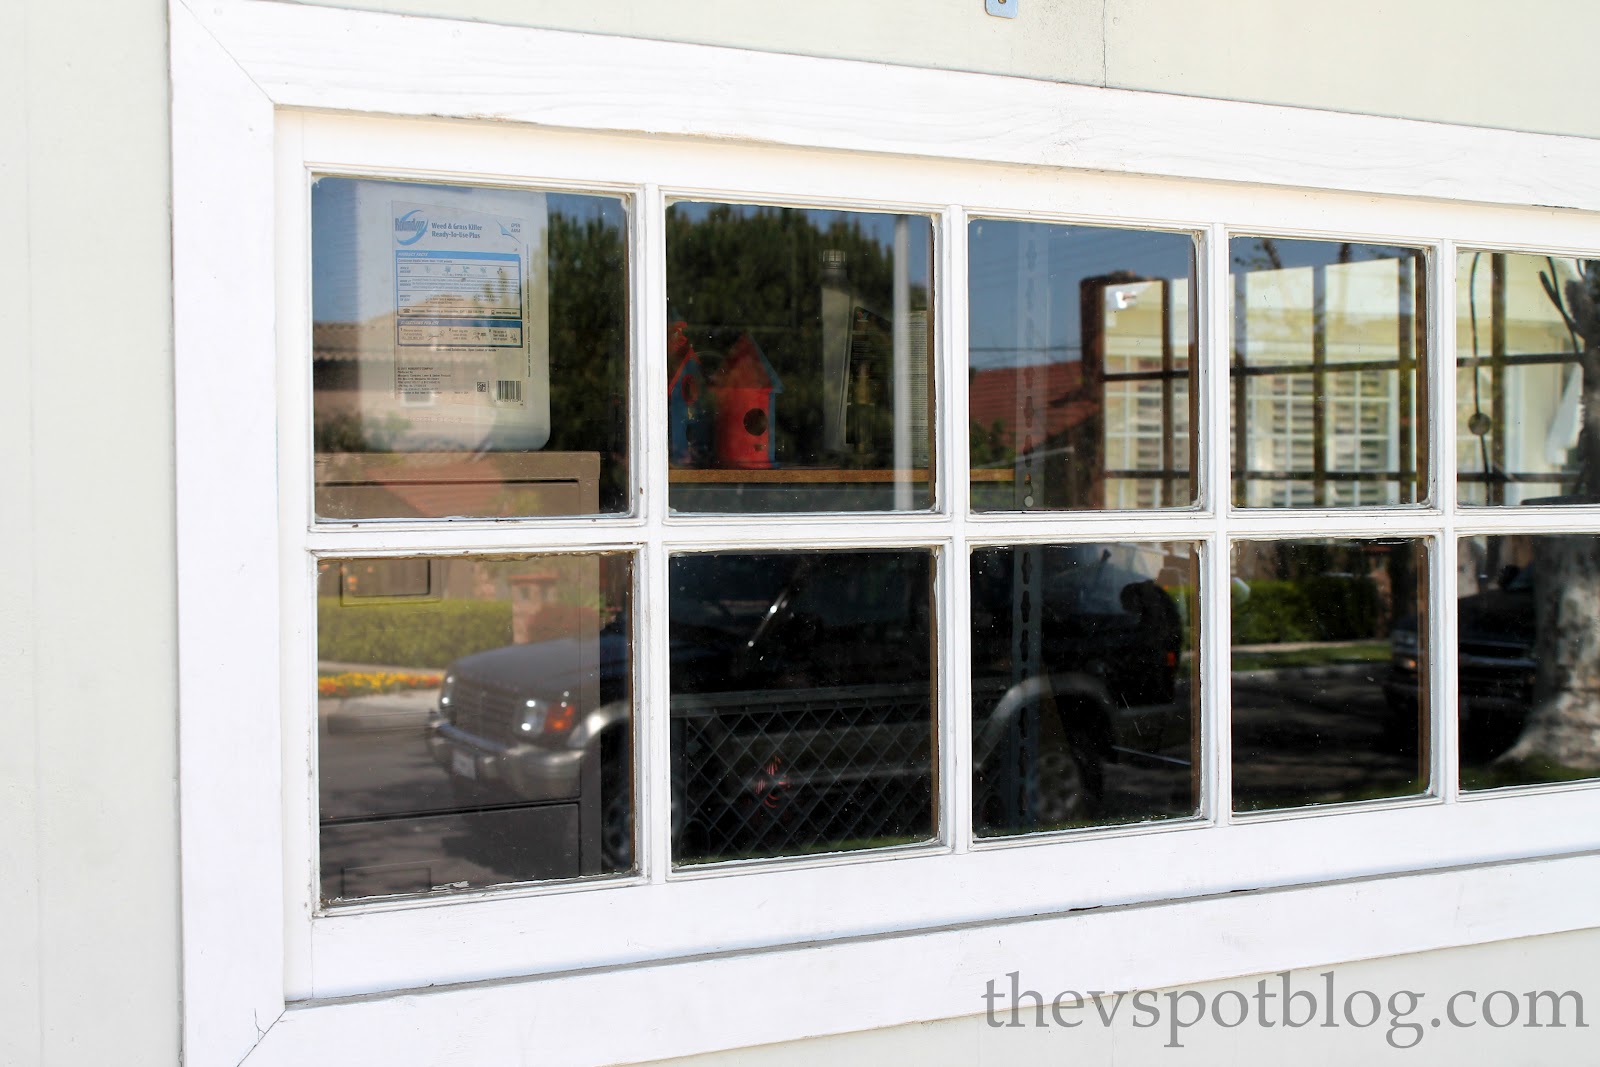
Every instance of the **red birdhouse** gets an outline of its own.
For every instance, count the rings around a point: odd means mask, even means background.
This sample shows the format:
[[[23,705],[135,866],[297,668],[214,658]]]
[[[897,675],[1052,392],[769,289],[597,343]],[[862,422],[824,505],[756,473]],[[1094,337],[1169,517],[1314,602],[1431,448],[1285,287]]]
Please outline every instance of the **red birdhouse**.
[[[773,436],[774,396],[782,391],[781,381],[755,342],[745,333],[736,341],[711,382],[717,406],[715,450],[718,461],[724,467],[754,469],[774,467],[775,445]]]

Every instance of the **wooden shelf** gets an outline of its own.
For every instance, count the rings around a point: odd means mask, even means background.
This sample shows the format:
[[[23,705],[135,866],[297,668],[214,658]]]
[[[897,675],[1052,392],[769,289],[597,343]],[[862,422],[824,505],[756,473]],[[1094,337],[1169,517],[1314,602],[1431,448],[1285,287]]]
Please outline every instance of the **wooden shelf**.
[[[508,515],[583,515],[598,512],[599,452],[403,453],[317,453],[315,457],[316,513],[324,519],[353,520],[377,518],[496,517]]]
[[[669,471],[669,482],[676,484],[894,484],[901,476],[913,483],[927,483],[931,473],[923,469],[901,472],[888,470],[791,468],[753,469],[684,469],[674,468]],[[1015,480],[1015,471],[1010,468],[998,469],[975,469],[970,472],[970,481],[974,483],[1009,483]]]
[[[677,484],[894,484],[900,481],[923,483],[928,481],[930,472],[924,469],[900,472],[891,470],[790,468],[752,469],[674,469],[669,470],[669,482]]]

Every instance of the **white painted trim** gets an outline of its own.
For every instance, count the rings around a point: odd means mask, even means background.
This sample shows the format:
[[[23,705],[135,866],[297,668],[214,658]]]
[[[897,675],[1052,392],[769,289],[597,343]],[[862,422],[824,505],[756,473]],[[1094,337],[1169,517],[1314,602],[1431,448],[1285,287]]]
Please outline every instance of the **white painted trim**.
[[[684,44],[237,0],[212,0],[195,11],[276,105],[413,116],[444,115],[579,129],[751,140],[794,146],[1515,204],[1600,209],[1600,141],[1421,122]]]
[[[504,550],[528,545],[528,526],[502,523],[306,528],[303,446],[274,440],[305,419],[295,339],[305,318],[299,244],[273,230],[274,170],[311,165],[613,188],[634,195],[636,261],[659,273],[662,250],[640,214],[672,195],[760,197],[772,202],[837,202],[938,214],[1085,221],[1209,233],[1212,280],[1226,279],[1229,231],[1574,252],[1600,248],[1600,142],[795,57],[240,0],[171,0],[185,1054],[188,1064],[489,1061],[616,1062],[947,1016],[974,1009],[984,979],[1019,967],[1116,988],[1174,983],[1600,925],[1593,893],[1600,790],[1583,786],[1382,803],[1235,820],[1215,803],[1228,778],[1226,741],[1216,728],[1226,677],[1208,687],[1210,820],[970,845],[962,813],[941,821],[959,840],[918,849],[690,874],[668,872],[660,832],[642,848],[646,877],[605,887],[541,887],[310,915],[304,716],[285,710],[303,684],[308,598],[298,579],[312,553]],[[1600,509],[1450,513],[1437,507],[1334,513],[1231,513],[1224,498],[1199,511],[1139,516],[965,516],[961,466],[941,458],[944,515],[788,520],[789,532],[833,545],[894,542],[940,546],[945,598],[959,606],[969,544],[1072,539],[1206,540],[1213,582],[1227,579],[1227,536],[1595,530]],[[636,373],[634,459],[647,491],[640,516],[539,526],[538,549],[642,546],[642,685],[664,694],[665,633],[649,604],[663,602],[665,545],[765,544],[783,535],[740,520],[668,517],[649,444],[664,392]],[[643,736],[643,805],[659,812],[669,790],[661,730]],[[636,346],[648,355],[663,338],[664,300],[635,290]],[[1226,419],[1227,382],[1217,361],[1202,374],[1213,435]],[[964,350],[962,312],[942,316],[946,389]],[[962,754],[948,753],[944,801],[960,803]],[[1454,294],[1439,288],[1437,339],[1448,340]],[[1222,359],[1229,323],[1210,317],[1200,327]],[[1383,877],[1390,873],[1502,859],[1523,862]],[[1213,497],[1227,485],[1223,461],[1203,473]],[[1227,634],[1214,631],[1204,648],[1220,664]],[[296,141],[274,143],[287,109]],[[896,920],[908,888],[923,905]],[[400,118],[322,117],[321,109]],[[950,707],[965,684],[942,679]],[[943,646],[960,670],[964,641]],[[467,982],[424,994],[390,991]]]
[[[1568,788],[1447,807],[1435,799],[1249,816],[1219,827],[1196,820],[979,843],[963,856],[935,846],[889,856],[860,854],[831,862],[703,871],[651,886],[547,887],[476,894],[474,899],[399,903],[328,915],[313,927],[319,972],[327,979],[309,995],[321,999],[438,983],[456,983],[811,941],[950,922],[972,922],[1317,881],[1333,876],[1350,878],[1491,860],[1535,857],[1592,848],[1600,812],[1600,790]],[[1299,931],[1277,932],[1286,950],[1299,941]]]
[[[1202,582],[1217,590],[1231,588],[1231,474],[1233,453],[1229,417],[1232,386],[1231,320],[1225,309],[1231,307],[1232,287],[1227,229],[1215,223],[1202,238],[1197,259],[1199,311],[1198,326],[1202,340],[1201,351],[1214,353],[1210,361],[1201,358],[1197,386],[1201,394],[1200,421],[1203,435],[1197,474],[1202,504],[1218,517],[1210,540],[1203,545],[1201,559]],[[1208,626],[1202,618],[1196,649],[1201,660],[1201,788],[1202,812],[1216,825],[1231,824],[1232,740],[1226,712],[1231,696],[1231,673],[1216,669],[1231,659],[1229,619],[1220,616]]]
[[[277,525],[276,415],[239,398],[275,396],[276,359],[271,295],[274,285],[274,196],[273,111],[271,102],[181,4],[171,8],[173,107],[173,236],[179,678],[180,845],[182,861],[183,1041],[187,1063],[237,1064],[282,1012],[284,1003],[284,910],[278,669],[280,595]],[[214,546],[226,544],[238,563],[220,581]],[[257,204],[257,210],[235,214],[238,202]]]
[[[598,967],[535,980],[494,982],[292,1007],[249,1062],[252,1067],[293,1067],[330,1060],[329,1049],[359,1050],[359,1061],[393,1067],[474,1067],[486,1063],[536,1062],[554,1067],[623,1063],[980,1013],[988,980],[1005,990],[1009,971],[1049,999],[1063,990],[1124,990],[1178,986],[1226,976],[1264,974],[1379,956],[1430,950],[1600,925],[1600,901],[1591,890],[1600,875],[1600,854],[1587,853],[1526,863],[1485,864],[1443,871],[1134,905],[749,952],[716,953],[644,967]]]

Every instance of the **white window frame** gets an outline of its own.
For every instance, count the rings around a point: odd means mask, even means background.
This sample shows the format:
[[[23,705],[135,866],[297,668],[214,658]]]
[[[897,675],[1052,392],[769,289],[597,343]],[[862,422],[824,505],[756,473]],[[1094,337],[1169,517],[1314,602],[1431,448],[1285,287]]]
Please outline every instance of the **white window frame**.
[[[674,875],[665,859],[666,733],[648,726],[641,764],[645,837],[640,878],[318,911],[311,862],[315,839],[309,694],[311,554],[642,547],[642,721],[664,703],[664,544],[775,544],[801,535],[819,545],[929,544],[940,548],[944,618],[961,619],[970,546],[1063,540],[1210,540],[1203,571],[1213,590],[1227,588],[1230,536],[1430,536],[1435,603],[1455,600],[1452,538],[1469,534],[1600,529],[1600,509],[1455,509],[1454,303],[1455,247],[1576,254],[1600,251],[1600,142],[856,63],[239,0],[171,2],[185,1062],[464,1064],[532,1056],[550,1063],[620,1063],[979,1012],[984,982],[1016,969],[1060,989],[1149,987],[1600,926],[1600,788],[1584,784],[1461,796],[1454,761],[1454,678],[1449,656],[1434,656],[1434,788],[1428,797],[1243,817],[1228,812],[1227,673],[1211,670],[1205,680],[1205,809],[1194,821],[970,844],[962,633],[941,631],[941,842],[928,847]],[[852,518],[853,539],[835,519],[665,519],[664,461],[649,442],[664,422],[665,370],[636,358],[632,431],[642,514],[628,518],[329,529],[309,528],[308,262],[304,200],[307,170],[492,179],[631,193],[635,353],[647,354],[666,336],[660,211],[669,192],[924,211],[938,220],[937,335],[940,383],[965,380],[965,219],[975,215],[1156,227],[1201,232],[1202,432],[1209,443],[1196,476],[1211,510],[1066,516],[968,515],[962,391],[941,393],[938,514]],[[1227,507],[1227,320],[1207,307],[1226,294],[1230,231],[1423,246],[1430,255],[1432,457],[1429,506],[1355,511],[1242,511]],[[1454,612],[1432,612],[1432,648],[1454,648]],[[1227,662],[1226,625],[1203,633],[1202,657]]]

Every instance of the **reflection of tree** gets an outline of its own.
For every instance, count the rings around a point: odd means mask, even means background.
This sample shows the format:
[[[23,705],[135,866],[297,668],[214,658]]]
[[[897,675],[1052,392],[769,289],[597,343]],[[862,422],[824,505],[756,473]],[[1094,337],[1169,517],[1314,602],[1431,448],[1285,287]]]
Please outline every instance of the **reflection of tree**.
[[[854,303],[881,314],[890,313],[893,301],[893,248],[863,230],[857,218],[835,217],[824,229],[813,211],[777,208],[747,209],[717,204],[703,214],[675,208],[667,213],[668,291],[674,317],[687,322],[686,333],[713,379],[721,358],[744,333],[758,344],[782,382],[783,392],[776,406],[774,435],[779,462],[804,465],[824,462],[824,403],[822,311],[823,251],[842,252]],[[927,310],[927,287],[911,286],[910,310]],[[888,382],[876,383],[889,419]],[[827,455],[825,462],[836,465],[847,458]],[[888,440],[888,424],[876,437]],[[872,466],[881,459],[860,457]]]
[[[626,433],[627,379],[627,259],[623,229],[609,218],[582,219],[551,210],[548,223],[550,277],[549,342],[551,433],[545,449],[557,451],[601,451],[600,511],[619,511],[627,508]]]
[[[995,418],[987,428],[977,419],[972,419],[969,430],[969,455],[971,468],[976,469],[1009,467],[1015,464],[1016,456],[1015,448],[1008,441],[1007,425],[1001,420]]]
[[[1600,537],[1590,533],[1535,537],[1537,564],[1535,606],[1537,665],[1533,706],[1519,740],[1501,757],[1502,761],[1549,761],[1561,766],[1589,770],[1600,769]],[[1582,419],[1577,449],[1578,471],[1570,503],[1600,501],[1600,260],[1577,261],[1575,275],[1562,284],[1551,260],[1549,275],[1540,274],[1546,291],[1565,321],[1582,376]]]

